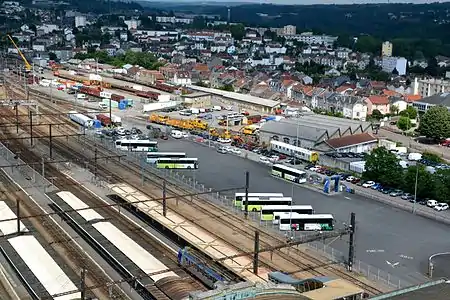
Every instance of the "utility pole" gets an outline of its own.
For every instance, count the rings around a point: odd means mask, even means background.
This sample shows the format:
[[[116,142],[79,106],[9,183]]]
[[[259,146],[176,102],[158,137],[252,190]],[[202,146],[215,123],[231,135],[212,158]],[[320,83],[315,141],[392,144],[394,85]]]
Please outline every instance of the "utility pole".
[[[258,275],[259,257],[259,231],[255,231],[254,251],[253,264],[253,273],[256,275]]]
[[[163,184],[162,198],[163,212],[163,216],[166,217],[167,211],[166,193],[166,182],[164,179]]]
[[[248,197],[249,181],[249,173],[250,172],[246,171],[246,175],[245,190],[245,218],[248,218],[248,201],[249,201]]]
[[[17,196],[16,201],[16,207],[17,223],[17,233],[19,236],[21,232],[20,223],[20,200]]]
[[[80,284],[81,300],[85,300],[86,298],[85,291],[86,287],[85,282],[86,271],[84,267],[81,270],[81,275],[80,273],[81,280]]]
[[[95,148],[94,153],[94,178],[97,179],[97,157],[98,153],[96,152],[98,152],[97,148]]]
[[[30,145],[33,146],[33,122],[32,124],[33,114],[31,110],[29,112],[30,129]]]
[[[354,259],[354,235],[356,228],[355,213],[352,212],[351,214],[350,225],[349,248],[348,267],[348,271],[351,272],[352,272],[353,263]]]
[[[51,160],[53,158],[52,153],[53,153],[52,136],[52,124],[49,124],[49,155]]]
[[[16,101],[15,106],[16,122],[16,132],[18,135],[19,131],[19,126],[18,111],[18,104]]]

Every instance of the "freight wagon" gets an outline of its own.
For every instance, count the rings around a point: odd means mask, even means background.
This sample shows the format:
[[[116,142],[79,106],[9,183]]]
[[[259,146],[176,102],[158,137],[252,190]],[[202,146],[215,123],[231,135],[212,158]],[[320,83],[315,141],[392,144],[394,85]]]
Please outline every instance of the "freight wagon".
[[[93,127],[94,125],[94,121],[91,117],[90,119],[89,117],[79,113],[76,111],[69,111],[68,116],[71,120],[80,125],[84,127]]]
[[[102,114],[98,114],[96,117],[96,119],[100,121],[103,126],[107,127],[112,125],[111,119],[107,116]]]

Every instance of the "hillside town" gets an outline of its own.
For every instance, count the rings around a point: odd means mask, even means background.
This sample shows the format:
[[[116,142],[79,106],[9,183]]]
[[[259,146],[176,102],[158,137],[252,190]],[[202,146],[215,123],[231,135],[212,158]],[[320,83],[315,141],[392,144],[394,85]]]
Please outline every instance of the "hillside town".
[[[393,57],[393,44],[388,41],[384,42],[378,54],[362,53],[337,45],[338,37],[297,31],[295,26],[289,25],[279,28],[255,28],[230,22],[231,10],[227,20],[219,20],[214,16],[205,16],[205,29],[195,29],[193,25],[197,15],[157,15],[147,16],[147,20],[142,20],[142,15],[118,16],[113,25],[102,25],[98,15],[85,15],[72,11],[66,11],[64,16],[52,16],[47,9],[32,8],[31,12],[40,18],[41,24],[35,25],[25,23],[11,35],[25,56],[30,58],[34,68],[47,67],[50,61],[84,70],[95,69],[97,73],[121,74],[137,81],[153,83],[162,80],[177,85],[195,85],[237,92],[275,101],[293,106],[302,106],[331,115],[364,121],[376,111],[384,115],[396,114],[411,105],[422,111],[426,111],[428,97],[449,91],[450,82],[440,78],[410,77],[407,73],[408,68],[414,66],[427,67],[427,60],[408,61],[405,57]],[[106,63],[130,52],[152,54],[157,61],[152,71],[138,64],[113,65]],[[18,2],[6,1],[2,5],[2,13],[9,14],[26,10]],[[436,57],[438,67],[446,67],[450,62],[450,58]],[[17,49],[10,42],[6,51],[11,54],[17,53]],[[450,105],[445,96],[442,104]]]

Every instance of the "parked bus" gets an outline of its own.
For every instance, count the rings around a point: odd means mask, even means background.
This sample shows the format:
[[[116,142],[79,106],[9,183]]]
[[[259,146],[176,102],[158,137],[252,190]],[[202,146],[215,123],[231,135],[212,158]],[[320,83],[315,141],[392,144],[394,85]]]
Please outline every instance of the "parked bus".
[[[270,221],[274,219],[274,213],[277,212],[293,212],[301,214],[313,214],[314,210],[311,205],[295,205],[291,206],[281,205],[266,205],[268,206],[263,206],[261,209],[261,220]]]
[[[146,161],[149,163],[156,163],[158,159],[171,158],[186,158],[186,153],[168,152],[148,152],[147,155]]]
[[[248,193],[248,197],[256,197],[262,199],[277,198],[283,197],[283,194],[281,193]],[[245,193],[235,193],[235,198],[234,202],[235,206],[240,207],[241,207],[241,203],[244,198],[245,200]]]
[[[306,181],[306,176],[307,178],[306,172],[294,168],[288,167],[280,164],[276,164],[272,166],[272,170],[271,174],[274,176],[279,177],[286,180],[297,183],[305,183]]]
[[[274,205],[285,205],[289,206],[292,205],[292,198],[290,197],[282,197],[265,199],[261,198],[253,197],[248,199],[248,211],[254,211],[252,212],[260,211],[263,206]],[[241,204],[241,208],[244,212],[245,208],[245,199],[243,199]]]
[[[156,167],[162,169],[198,169],[198,159],[196,158],[164,158],[162,159],[158,159],[156,163]]]
[[[334,217],[330,214],[317,214],[309,215],[294,213],[286,213],[280,216],[279,225],[279,229],[283,231],[288,231],[292,230],[297,231],[329,231],[333,230],[334,226]]]
[[[116,148],[118,148],[125,151],[140,152],[156,152],[158,149],[157,145],[157,141],[143,140],[119,140],[121,141],[116,141]]]

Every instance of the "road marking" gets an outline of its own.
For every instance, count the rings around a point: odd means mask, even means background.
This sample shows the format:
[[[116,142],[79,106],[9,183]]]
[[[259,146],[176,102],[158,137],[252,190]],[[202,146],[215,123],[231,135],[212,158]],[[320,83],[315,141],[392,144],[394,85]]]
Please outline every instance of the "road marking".
[[[344,198],[348,200],[351,200],[351,198],[346,196]]]
[[[367,252],[365,253],[383,253],[386,251],[382,249],[369,249],[365,251]]]
[[[404,259],[412,260],[415,258],[410,256],[409,256],[401,254],[400,256],[399,254],[400,257]]]
[[[393,263],[393,264],[390,262],[386,260],[386,263],[393,268],[394,268],[399,265],[399,262]]]

